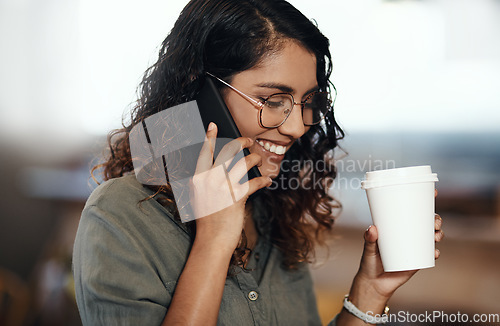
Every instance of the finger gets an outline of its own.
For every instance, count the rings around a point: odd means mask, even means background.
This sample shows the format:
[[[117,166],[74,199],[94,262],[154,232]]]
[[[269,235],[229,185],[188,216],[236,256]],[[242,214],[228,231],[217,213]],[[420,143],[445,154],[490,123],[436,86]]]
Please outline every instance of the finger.
[[[236,154],[240,152],[244,148],[248,148],[253,144],[253,140],[249,138],[245,137],[240,137],[233,140],[224,146],[219,153],[215,161],[214,165],[218,165],[232,160]]]
[[[248,186],[248,191],[246,195],[247,198],[249,196],[258,190],[265,187],[269,187],[272,183],[272,179],[270,177],[264,176],[260,176],[262,177],[257,177],[252,179],[247,182]]]
[[[365,240],[366,241],[372,243],[376,242],[376,241],[378,238],[378,231],[375,225],[370,225],[365,232],[364,236]]]
[[[437,214],[435,214],[435,229],[436,231],[441,230],[443,222],[441,217]]]
[[[262,157],[254,153],[247,156],[242,157],[235,165],[228,174],[229,180],[231,184],[234,191],[235,200],[238,201],[241,199],[249,196],[259,189],[270,186],[272,183],[272,179],[264,176],[264,181],[256,183],[252,182],[252,180],[248,181],[248,178],[244,178],[249,170],[254,166],[262,163]],[[241,181],[243,177],[244,182],[240,185],[240,179]]]
[[[374,225],[370,225],[364,234],[365,243],[364,248],[365,253],[371,255],[376,255],[378,251],[377,246],[378,233],[377,229]]]
[[[435,189],[435,196],[436,198],[438,194],[438,190],[436,189]]]
[[[211,122],[207,129],[206,138],[199,155],[196,167],[195,174],[201,173],[206,171],[212,168],[213,164],[213,159],[216,140],[217,132],[217,127],[215,123]]]
[[[440,256],[440,250],[439,249],[435,249],[435,259],[438,259]]]
[[[253,166],[257,165],[257,166],[261,165],[262,161],[262,157],[258,154],[252,153],[252,154],[242,157],[233,167],[229,173],[229,177],[232,184],[239,183],[239,182]]]
[[[435,240],[436,242],[440,242],[444,237],[444,232],[442,230],[439,230],[435,231]]]

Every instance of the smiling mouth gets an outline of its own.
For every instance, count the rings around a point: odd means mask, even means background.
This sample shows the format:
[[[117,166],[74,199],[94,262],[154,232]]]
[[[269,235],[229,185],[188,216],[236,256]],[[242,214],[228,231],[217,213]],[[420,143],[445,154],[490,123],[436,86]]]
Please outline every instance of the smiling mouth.
[[[268,141],[258,140],[255,141],[266,151],[279,155],[283,155],[286,151],[286,146],[278,145]]]

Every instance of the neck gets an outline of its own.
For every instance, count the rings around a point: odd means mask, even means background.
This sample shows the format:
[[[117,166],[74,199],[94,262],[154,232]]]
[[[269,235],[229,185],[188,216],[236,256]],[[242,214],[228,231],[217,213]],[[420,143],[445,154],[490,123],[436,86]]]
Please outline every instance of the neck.
[[[258,238],[258,234],[255,225],[252,215],[252,208],[250,204],[246,204],[245,215],[245,221],[244,228],[245,234],[247,238],[247,247],[251,249],[253,249],[256,243]]]

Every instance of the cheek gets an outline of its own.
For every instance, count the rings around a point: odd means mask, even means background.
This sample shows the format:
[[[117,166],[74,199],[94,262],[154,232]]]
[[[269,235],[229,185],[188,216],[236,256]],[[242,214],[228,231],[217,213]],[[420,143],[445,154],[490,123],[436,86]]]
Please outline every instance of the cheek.
[[[311,126],[306,126],[305,129],[305,131],[303,135],[305,134],[310,130]]]
[[[253,138],[265,129],[261,128],[258,123],[258,110],[249,103],[244,99],[239,97],[237,98],[233,96],[225,96],[225,101],[234,120],[242,136],[247,137]]]

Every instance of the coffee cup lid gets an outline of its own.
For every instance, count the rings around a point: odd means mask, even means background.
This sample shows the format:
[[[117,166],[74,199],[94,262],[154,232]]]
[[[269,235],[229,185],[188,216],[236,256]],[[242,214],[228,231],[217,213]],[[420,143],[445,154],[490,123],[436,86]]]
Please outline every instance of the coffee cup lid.
[[[432,172],[430,165],[426,165],[424,166],[417,166],[371,171],[366,173],[366,179],[361,182],[361,188],[366,190],[372,188],[402,184],[426,182],[438,182],[437,174]]]

